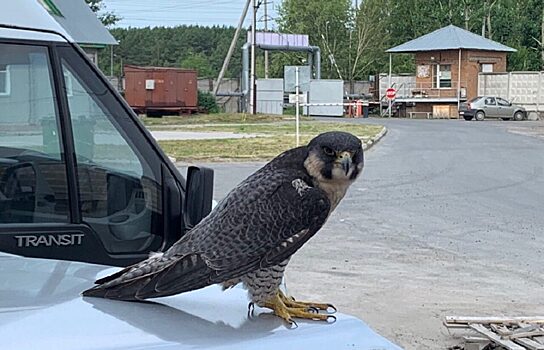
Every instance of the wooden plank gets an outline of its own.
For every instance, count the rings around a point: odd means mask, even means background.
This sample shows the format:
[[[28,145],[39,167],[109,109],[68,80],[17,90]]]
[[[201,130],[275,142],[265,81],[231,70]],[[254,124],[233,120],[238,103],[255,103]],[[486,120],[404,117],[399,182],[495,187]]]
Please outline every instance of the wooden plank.
[[[540,329],[537,329],[537,330],[526,332],[522,332],[503,336],[504,339],[510,339],[523,338],[536,336],[540,336],[544,335],[544,331]]]
[[[520,327],[516,329],[511,333],[515,334],[537,330],[539,329],[539,326],[537,325],[530,325],[522,323],[517,325]]]
[[[544,344],[544,336],[536,336],[538,337],[535,337],[532,339],[542,344]]]
[[[491,331],[481,324],[470,324],[470,328],[478,332],[479,333],[484,335],[493,341],[493,342],[506,348],[509,350],[526,350],[525,348],[517,344],[510,340],[501,339],[499,335]]]
[[[498,334],[502,336],[508,335],[512,335],[510,334],[514,333],[505,326],[500,324],[491,324],[489,325],[491,329],[491,330]]]
[[[463,340],[466,342],[472,343],[476,342],[481,343],[488,343],[490,342],[489,338],[485,337],[467,336],[463,336]]]
[[[444,325],[449,328],[469,328],[469,326],[468,324],[458,323],[459,324],[454,323],[450,323],[444,322]]]
[[[533,350],[544,350],[544,344],[539,343],[531,339],[527,338],[519,338],[514,341],[522,345],[528,349]]]
[[[458,316],[445,316],[445,323],[452,324],[472,324],[470,323],[479,324],[504,323],[505,324],[516,324],[520,322],[533,323],[540,324],[544,324],[544,316],[520,317],[480,317]]]

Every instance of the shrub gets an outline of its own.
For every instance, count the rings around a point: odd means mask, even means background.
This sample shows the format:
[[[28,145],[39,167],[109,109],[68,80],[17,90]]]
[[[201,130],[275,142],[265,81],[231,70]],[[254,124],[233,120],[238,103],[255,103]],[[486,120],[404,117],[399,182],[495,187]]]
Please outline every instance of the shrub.
[[[216,102],[216,98],[215,97],[212,93],[208,92],[204,92],[199,90],[198,93],[198,105],[199,109],[203,110],[209,113],[217,113],[219,112],[219,108]]]

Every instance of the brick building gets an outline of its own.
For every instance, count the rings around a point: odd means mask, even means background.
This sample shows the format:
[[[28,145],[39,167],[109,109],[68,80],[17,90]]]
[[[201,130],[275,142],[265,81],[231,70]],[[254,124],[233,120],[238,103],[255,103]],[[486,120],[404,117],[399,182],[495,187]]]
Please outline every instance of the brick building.
[[[386,51],[391,54],[398,53],[414,53],[416,66],[415,81],[406,86],[393,86],[398,90],[397,97],[394,102],[401,116],[413,116],[458,118],[458,104],[477,96],[478,90],[478,72],[506,72],[507,53],[516,50],[455,26],[450,25],[400,45]]]

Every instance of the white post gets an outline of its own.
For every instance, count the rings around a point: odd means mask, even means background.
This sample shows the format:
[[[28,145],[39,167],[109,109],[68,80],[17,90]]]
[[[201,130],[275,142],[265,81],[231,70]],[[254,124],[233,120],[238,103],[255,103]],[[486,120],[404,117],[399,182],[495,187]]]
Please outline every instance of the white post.
[[[389,59],[389,69],[388,84],[388,88],[391,88],[392,82],[392,55],[390,52]],[[389,99],[388,97],[388,111],[389,109],[388,117],[391,118],[392,114],[392,99]]]
[[[537,91],[536,108],[536,112],[539,117],[540,113],[540,101],[542,97],[542,86],[541,88],[542,82],[542,77],[543,73],[541,72],[539,72],[538,86]],[[543,20],[544,22],[544,19]]]
[[[295,90],[296,96],[296,147],[299,147],[300,140],[299,129],[299,111],[300,105],[299,78],[299,67],[297,66],[295,70],[295,84],[296,92]]]
[[[458,94],[457,99],[457,118],[459,118],[460,101],[461,95],[461,60],[462,58],[461,53],[461,49],[459,49],[458,62],[458,71],[457,96]]]

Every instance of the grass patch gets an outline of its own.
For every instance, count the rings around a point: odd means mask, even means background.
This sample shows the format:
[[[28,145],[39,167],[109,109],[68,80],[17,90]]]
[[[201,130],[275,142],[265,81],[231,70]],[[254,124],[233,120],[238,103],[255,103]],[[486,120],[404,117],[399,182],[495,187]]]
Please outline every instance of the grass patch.
[[[179,161],[248,161],[269,160],[286,150],[294,147],[296,143],[293,124],[282,123],[277,125],[250,125],[230,126],[215,126],[205,129],[211,131],[232,131],[244,133],[253,133],[264,134],[268,136],[239,139],[186,140],[166,141],[160,141],[159,143],[165,152]],[[310,122],[305,124],[301,123],[301,144],[306,144],[314,137],[320,133],[333,130],[349,132],[363,139],[368,139],[375,136],[382,130],[382,126],[372,125],[356,125],[344,123],[332,123]],[[236,129],[242,127],[244,129]]]
[[[264,123],[270,123],[286,121],[293,119],[293,116],[263,115],[260,114],[256,115],[241,113],[219,113],[217,114],[204,114],[188,116],[169,116],[158,118],[140,117],[140,119],[145,125],[150,127],[157,126],[170,126],[174,125],[178,126],[183,125],[206,124],[241,124]],[[311,118],[304,117],[305,121]]]
[[[295,131],[295,124],[293,120],[289,122],[285,122],[270,124],[255,124],[215,125],[199,125],[173,126],[171,130],[198,132],[229,132],[242,134],[275,135],[294,135]],[[357,125],[345,123],[333,123],[306,121],[301,121],[300,126],[300,134],[316,135],[323,132],[334,130],[350,132],[355,134],[359,133],[364,137],[369,130],[381,130],[381,126],[365,125]]]

